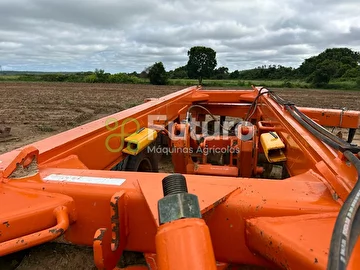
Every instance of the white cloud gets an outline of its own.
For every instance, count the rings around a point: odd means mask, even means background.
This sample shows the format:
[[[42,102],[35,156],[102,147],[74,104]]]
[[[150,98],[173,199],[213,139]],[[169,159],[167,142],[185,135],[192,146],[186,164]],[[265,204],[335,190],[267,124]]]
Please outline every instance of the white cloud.
[[[277,64],[297,66],[306,58],[319,53],[329,47],[349,47],[355,50],[360,50],[360,14],[357,0],[311,0],[307,1],[297,0],[206,0],[202,1],[188,0],[138,0],[128,1],[108,0],[98,1],[86,0],[74,1],[68,0],[58,1],[34,0],[1,0],[0,5],[0,65],[12,70],[47,70],[51,71],[66,70],[92,70],[102,68],[109,72],[126,72],[139,71],[157,61],[162,61],[168,70],[187,63],[187,50],[196,45],[209,46],[216,50],[219,65],[227,66],[230,70],[251,68],[262,64]]]

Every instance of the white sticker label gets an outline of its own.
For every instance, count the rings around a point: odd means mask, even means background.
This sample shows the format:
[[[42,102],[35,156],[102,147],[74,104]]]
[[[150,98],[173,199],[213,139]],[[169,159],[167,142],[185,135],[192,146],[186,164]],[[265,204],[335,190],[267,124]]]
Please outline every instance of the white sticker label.
[[[79,176],[67,175],[55,174],[51,174],[44,178],[44,180],[51,181],[64,182],[79,183],[90,184],[111,185],[117,185],[119,186],[123,184],[126,180],[127,179],[115,178],[105,178],[95,177]]]

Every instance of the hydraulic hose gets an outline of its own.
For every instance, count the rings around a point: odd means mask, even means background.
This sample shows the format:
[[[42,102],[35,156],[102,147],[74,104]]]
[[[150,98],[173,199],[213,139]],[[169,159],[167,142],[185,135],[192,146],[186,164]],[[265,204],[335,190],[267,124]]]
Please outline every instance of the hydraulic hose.
[[[346,141],[343,140],[334,135],[323,128],[316,123],[307,116],[301,112],[296,108],[294,103],[286,101],[273,92],[271,90],[270,94],[277,103],[285,107],[287,111],[289,111],[292,116],[313,135],[327,144],[336,150],[340,150],[342,152],[348,150],[354,153],[360,152],[360,147],[352,145]]]
[[[313,128],[315,129],[324,135],[328,137],[339,144],[340,144],[344,147],[351,147],[351,144],[344,140],[340,138],[329,132],[321,126],[312,120],[310,118],[300,111],[294,106],[292,106],[292,109],[305,121]]]
[[[345,201],[340,210],[334,227],[330,245],[327,270],[345,270],[351,257],[352,252],[360,234],[360,213],[359,209],[360,203],[360,160],[354,153],[360,153],[360,148],[333,136],[334,135],[322,128],[319,128],[318,124],[302,113],[297,109],[293,103],[286,101],[275,94],[272,91],[270,94],[277,103],[285,107],[286,110],[304,127],[313,135],[331,147],[342,152],[351,164],[356,168],[357,174],[357,182]]]
[[[321,133],[315,129],[311,127],[311,126],[292,110],[290,106],[286,105],[285,106],[285,107],[293,117],[313,135],[327,144],[336,150],[340,150],[340,145],[327,137],[328,136],[325,136]]]
[[[360,202],[360,161],[354,154],[349,151],[345,151],[344,155],[355,167],[358,173],[358,179],[356,184],[348,196],[340,210],[339,214],[336,221],[330,245],[329,260],[327,270],[345,270],[349,261],[351,254],[356,243],[357,242],[360,230],[360,214],[359,210]]]
[[[248,121],[255,112],[257,104],[257,102],[260,97],[261,96],[265,94],[272,92],[269,90],[265,92],[260,92],[264,89],[266,88],[262,87],[259,91],[258,95],[256,97],[252,103],[244,119],[246,121]],[[251,114],[251,110],[253,110],[252,112]]]

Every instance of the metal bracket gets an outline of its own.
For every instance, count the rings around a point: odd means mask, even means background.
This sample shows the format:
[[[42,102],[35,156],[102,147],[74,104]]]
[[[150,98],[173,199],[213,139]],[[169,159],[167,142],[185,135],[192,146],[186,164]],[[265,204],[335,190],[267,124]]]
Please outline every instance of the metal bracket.
[[[119,261],[123,253],[124,249],[126,245],[126,239],[128,234],[127,217],[125,206],[125,192],[121,191],[114,194],[111,199],[110,203],[111,217],[110,215],[111,223],[111,231],[106,228],[101,228],[96,231],[94,238],[93,246],[94,252],[94,260],[95,264],[98,269],[107,270],[114,269]]]
[[[339,127],[341,127],[342,126],[343,116],[345,112],[346,110],[347,112],[347,108],[345,107],[343,107],[340,115],[340,120]]]
[[[3,177],[6,178],[19,178],[28,177],[34,175],[39,172],[38,171],[37,160],[38,160],[39,150],[33,146],[29,146],[21,150],[21,151],[13,161],[7,166],[3,172]]]

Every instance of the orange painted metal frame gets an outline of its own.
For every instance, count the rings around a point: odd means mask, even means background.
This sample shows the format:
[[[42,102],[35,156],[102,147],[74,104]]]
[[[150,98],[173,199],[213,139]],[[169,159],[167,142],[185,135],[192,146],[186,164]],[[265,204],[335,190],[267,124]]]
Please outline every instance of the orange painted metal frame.
[[[200,269],[225,269],[245,264],[257,265],[278,269],[326,269],[330,240],[337,213],[357,180],[357,173],[353,166],[345,162],[342,155],[321,142],[308,132],[286,111],[266,94],[260,97],[257,111],[253,117],[273,126],[286,144],[287,169],[292,177],[282,180],[275,180],[186,174],[189,192],[198,196],[203,220],[186,220],[159,228],[157,201],[163,197],[161,180],[169,174],[119,171],[108,170],[124,158],[122,152],[109,150],[118,148],[123,137],[135,131],[137,127],[134,122],[125,122],[130,117],[135,118],[141,126],[150,126],[148,115],[166,115],[165,119],[156,119],[158,124],[184,117],[188,106],[195,103],[232,115],[243,116],[258,93],[258,89],[248,90],[219,90],[207,91],[192,87],[158,99],[151,100],[141,105],[110,116],[114,120],[111,127],[107,117],[10,152],[0,155],[0,256],[49,241],[63,234],[62,240],[72,244],[93,246],[94,260],[99,269],[113,269],[124,250],[143,252],[151,269],[183,269],[184,265],[196,266]],[[342,110],[300,109],[321,124],[338,127]],[[114,179],[113,184],[66,182],[67,176]],[[350,111],[344,113],[343,127],[359,128],[360,112]],[[349,269],[360,269],[360,246],[359,241],[354,250]],[[47,177],[56,174],[60,181],[49,181]],[[162,238],[167,227],[170,233],[166,238]],[[116,182],[115,179],[123,179],[123,183]],[[190,243],[196,248],[189,250]],[[23,173],[18,176],[18,169]]]

